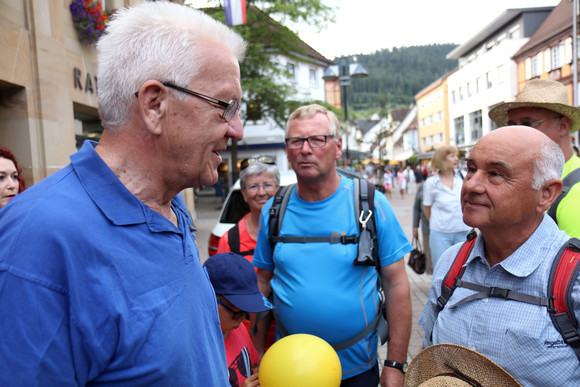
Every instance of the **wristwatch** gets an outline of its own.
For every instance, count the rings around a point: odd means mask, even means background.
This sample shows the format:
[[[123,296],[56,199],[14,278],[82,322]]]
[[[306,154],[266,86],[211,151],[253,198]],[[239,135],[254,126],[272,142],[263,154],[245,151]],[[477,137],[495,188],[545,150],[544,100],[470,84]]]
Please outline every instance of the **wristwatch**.
[[[404,374],[407,372],[408,367],[408,363],[406,362],[401,363],[389,360],[385,360],[384,362],[384,366],[398,369]]]

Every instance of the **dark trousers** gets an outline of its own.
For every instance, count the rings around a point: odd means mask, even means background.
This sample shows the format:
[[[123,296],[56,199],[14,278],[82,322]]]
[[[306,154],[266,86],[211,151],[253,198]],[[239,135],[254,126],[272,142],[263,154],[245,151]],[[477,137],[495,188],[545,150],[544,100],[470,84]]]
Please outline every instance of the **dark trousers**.
[[[380,379],[378,365],[376,362],[373,368],[365,372],[350,378],[342,380],[340,387],[377,387],[379,383]]]

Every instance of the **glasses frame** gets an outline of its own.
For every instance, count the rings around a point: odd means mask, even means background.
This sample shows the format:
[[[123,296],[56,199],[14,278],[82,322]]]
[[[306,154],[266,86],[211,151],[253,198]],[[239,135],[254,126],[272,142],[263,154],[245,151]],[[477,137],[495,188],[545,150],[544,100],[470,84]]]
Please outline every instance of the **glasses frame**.
[[[244,311],[235,311],[233,310],[222,301],[219,299],[217,299],[218,304],[222,305],[225,308],[230,312],[232,313],[232,316],[233,320],[239,320],[243,317],[245,317],[248,321],[249,319],[249,313]]]
[[[335,136],[330,134],[328,135],[316,135],[305,137],[289,137],[285,139],[285,143],[287,148],[290,149],[299,150],[297,149],[302,149],[303,146],[305,141],[308,142],[309,146],[316,149],[318,148],[322,148],[327,145],[328,139],[329,138],[334,138]],[[324,144],[320,146],[313,146],[311,143],[311,139],[317,137],[324,137]],[[290,141],[297,141],[295,140],[300,140],[300,146],[298,147],[291,147],[290,145]]]
[[[277,191],[278,187],[275,182],[272,185],[271,189],[267,189],[265,185],[267,183],[257,184],[256,183],[257,188],[253,189],[252,190],[252,186],[248,187],[246,187],[243,189],[254,194],[259,192],[261,187],[265,192],[273,192]]]
[[[555,116],[548,118],[540,120],[529,120],[530,125],[527,125],[523,123],[515,123],[511,124],[510,125],[509,120],[507,124],[511,126],[512,125],[518,125],[530,127],[536,129],[538,129],[539,126],[546,121],[554,120],[563,118],[563,115],[557,115],[559,116]]]
[[[224,111],[221,116],[224,121],[229,122],[233,118],[240,107],[239,101],[233,99],[228,102],[223,101],[219,99],[194,91],[189,89],[178,86],[170,82],[162,82],[163,85],[199,98],[209,103],[217,105],[224,108]],[[134,95],[138,98],[139,93],[138,91]]]

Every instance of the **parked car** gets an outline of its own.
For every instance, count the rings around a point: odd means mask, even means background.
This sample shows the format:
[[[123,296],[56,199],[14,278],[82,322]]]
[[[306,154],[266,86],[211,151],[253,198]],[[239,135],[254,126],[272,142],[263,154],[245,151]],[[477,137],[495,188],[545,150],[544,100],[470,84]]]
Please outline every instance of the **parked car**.
[[[219,218],[210,235],[208,245],[208,249],[209,257],[217,253],[219,241],[222,235],[235,225],[240,219],[250,211],[248,204],[244,200],[240,190],[240,182],[238,178],[232,187],[224,202],[220,211]],[[291,170],[280,173],[280,185],[283,186],[292,184],[297,182],[295,172],[292,170]]]

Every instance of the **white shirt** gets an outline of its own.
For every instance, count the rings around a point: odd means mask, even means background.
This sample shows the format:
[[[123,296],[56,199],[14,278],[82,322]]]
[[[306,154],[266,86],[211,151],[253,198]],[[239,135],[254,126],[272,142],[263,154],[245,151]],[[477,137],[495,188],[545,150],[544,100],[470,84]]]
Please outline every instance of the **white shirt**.
[[[456,173],[453,180],[453,189],[451,190],[440,181],[439,173],[429,177],[424,184],[423,201],[423,206],[431,206],[430,229],[444,233],[452,233],[466,231],[472,229],[463,222],[460,198],[463,179]]]

